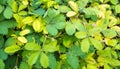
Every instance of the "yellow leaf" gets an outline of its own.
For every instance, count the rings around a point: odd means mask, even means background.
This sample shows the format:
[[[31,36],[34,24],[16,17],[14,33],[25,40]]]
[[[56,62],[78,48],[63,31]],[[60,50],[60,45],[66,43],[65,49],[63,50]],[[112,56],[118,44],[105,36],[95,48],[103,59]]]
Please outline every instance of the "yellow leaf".
[[[105,43],[110,46],[115,46],[117,44],[117,40],[115,39],[105,38]]]
[[[96,64],[96,60],[94,58],[93,59],[94,53],[90,53],[90,55],[89,53],[85,59],[86,62],[90,64]]]
[[[23,18],[17,14],[14,14],[13,16],[18,24],[18,28],[21,28],[24,24],[23,25],[22,20]]]
[[[5,48],[5,52],[11,54],[15,53],[16,51],[20,50],[20,47],[16,45],[11,45],[13,46],[9,46]]]
[[[13,12],[17,12],[18,8],[18,5],[15,0],[12,4],[12,10]]]
[[[66,16],[67,14],[67,17],[71,17],[76,15],[76,12],[72,11],[68,11],[70,12],[67,12]]]
[[[86,69],[85,65],[84,67],[83,65],[82,69]]]
[[[102,35],[99,33],[95,35],[94,34],[94,38],[98,40],[102,41],[103,39]]]
[[[20,33],[21,36],[23,36],[31,32],[30,31],[29,29],[25,29],[26,30],[22,30]]]
[[[104,64],[104,69],[111,69],[109,65],[108,64]]]
[[[110,16],[109,18],[110,20],[109,27],[111,27],[117,24],[118,21],[117,20],[115,17]]]
[[[77,3],[76,3],[73,1],[69,1],[68,3],[72,9],[76,12],[78,12],[78,7]]]
[[[43,30],[44,35],[45,34],[48,34],[48,31],[46,30],[46,26]]]
[[[44,28],[44,22],[42,22],[41,18],[37,18],[33,23],[32,25],[34,30],[36,31],[34,32],[41,32]]]
[[[118,26],[114,26],[110,28],[114,30],[116,31],[120,31],[120,27]]]
[[[66,55],[67,54],[62,54],[61,56],[60,54],[60,59],[65,60],[67,58]]]
[[[25,11],[21,11],[17,14],[22,15],[27,15],[27,12]]]
[[[24,0],[22,1],[23,5],[28,5],[28,0]]]
[[[97,66],[91,64],[87,64],[87,69],[98,69]]]
[[[25,5],[20,5],[18,9],[18,12],[28,7]]]
[[[33,22],[34,18],[30,16],[28,16],[21,21],[25,24],[31,24]]]
[[[82,40],[81,43],[81,50],[84,52],[88,52],[89,50],[90,45],[89,42],[88,38],[86,38]]]
[[[23,43],[27,43],[27,39],[24,37],[23,36],[19,36],[18,39],[19,41]]]

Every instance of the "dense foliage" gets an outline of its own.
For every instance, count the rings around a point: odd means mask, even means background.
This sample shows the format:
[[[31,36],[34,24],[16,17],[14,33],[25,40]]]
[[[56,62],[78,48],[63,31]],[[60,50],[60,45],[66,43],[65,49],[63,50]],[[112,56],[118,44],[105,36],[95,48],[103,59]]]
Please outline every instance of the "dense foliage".
[[[120,26],[120,4],[119,0],[0,0],[0,69],[114,69],[120,69]]]

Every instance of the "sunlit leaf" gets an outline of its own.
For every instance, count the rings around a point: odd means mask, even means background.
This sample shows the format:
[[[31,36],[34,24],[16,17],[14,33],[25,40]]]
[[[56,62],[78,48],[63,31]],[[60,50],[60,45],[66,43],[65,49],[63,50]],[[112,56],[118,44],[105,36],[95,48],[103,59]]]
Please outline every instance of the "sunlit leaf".
[[[92,38],[90,38],[90,40],[94,46],[97,50],[102,50],[103,48],[102,42],[96,39]]]
[[[34,18],[31,16],[29,16],[25,18],[21,21],[25,24],[31,24],[32,21],[33,23]]]
[[[76,14],[76,12],[72,11],[68,11],[70,12],[67,12],[66,16],[69,17],[75,16]]]
[[[84,52],[88,52],[89,51],[90,43],[89,45],[89,40],[90,39],[86,38],[82,40],[81,45],[81,50]]]
[[[24,48],[27,50],[31,50],[35,51],[36,50],[40,50],[40,47],[37,43],[33,42],[29,42],[31,43],[27,43]]]
[[[68,22],[65,28],[66,33],[69,35],[73,35],[75,32],[76,31],[74,25]]]
[[[19,41],[23,43],[27,43],[27,39],[24,37],[23,36],[19,36],[18,39]]]
[[[23,36],[31,32],[30,31],[29,29],[25,29],[26,30],[22,30],[20,33],[21,36]]]
[[[40,52],[36,52],[32,53],[28,58],[28,61],[27,61],[30,66],[31,66],[36,63],[37,60],[40,54]]]
[[[15,0],[12,4],[12,10],[13,12],[17,12],[18,8],[18,5],[16,1]]]
[[[40,62],[43,67],[46,68],[49,66],[49,61],[48,57],[45,53],[41,53]]]
[[[72,10],[67,6],[61,5],[63,6],[59,6],[58,10],[63,13],[68,13],[66,12],[70,11]]]
[[[77,3],[76,3],[73,1],[69,1],[68,3],[72,9],[76,12],[78,12],[78,7]]]
[[[19,46],[15,45],[11,45],[11,46],[6,47],[4,51],[9,54],[12,54],[20,50],[21,48]]]
[[[87,36],[86,32],[76,32],[75,34],[76,38],[81,39],[85,38]]]

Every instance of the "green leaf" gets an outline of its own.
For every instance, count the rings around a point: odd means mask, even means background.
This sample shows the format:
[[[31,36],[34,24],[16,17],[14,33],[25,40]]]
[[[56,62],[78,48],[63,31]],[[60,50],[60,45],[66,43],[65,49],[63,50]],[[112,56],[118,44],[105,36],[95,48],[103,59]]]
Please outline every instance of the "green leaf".
[[[40,46],[36,43],[35,42],[32,42],[28,43],[23,47],[27,50],[32,50],[33,51],[40,50]]]
[[[59,6],[58,10],[63,13],[67,13],[68,11],[72,11],[71,10],[68,6],[62,5],[60,6]]]
[[[94,38],[90,38],[90,40],[94,46],[97,50],[102,50],[103,49],[103,45],[102,45],[101,41],[98,40]]]
[[[41,16],[45,13],[45,9],[41,8],[37,8],[39,9],[33,11],[33,13],[37,15],[41,15]]]
[[[111,59],[107,62],[111,65],[114,66],[120,66],[120,61],[116,59]]]
[[[20,65],[19,69],[30,69],[30,66],[25,62],[21,62]]]
[[[0,56],[1,54],[0,59],[5,60],[9,57],[8,56],[4,51],[3,49],[0,49]]]
[[[83,32],[85,32],[85,28],[84,25],[79,21],[81,20],[72,20],[72,22],[77,30]]]
[[[0,36],[0,48],[2,48],[4,44],[4,40],[3,36]]]
[[[12,54],[20,50],[21,48],[20,47],[16,45],[14,45],[6,47],[4,51],[9,54]]]
[[[58,10],[52,9],[48,9],[47,13],[48,17],[53,18],[59,14],[60,12]]]
[[[3,60],[0,59],[0,69],[4,69],[5,67],[5,62],[4,64]]]
[[[52,69],[57,69],[57,62],[55,56],[53,54],[49,54],[48,56],[49,60],[49,67]]]
[[[0,24],[0,34],[6,35],[7,33],[8,35],[8,30],[9,28],[13,28],[17,26],[17,23],[13,20],[8,20],[6,21],[1,21]]]
[[[85,38],[87,36],[86,32],[76,32],[75,34],[76,38],[81,39]]]
[[[17,44],[16,43],[16,39],[12,37],[10,37],[6,40],[5,45],[5,46],[9,46]]]
[[[46,28],[48,32],[49,34],[50,32],[50,35],[56,36],[58,34],[58,30],[54,27],[56,26],[51,25],[47,25]]]
[[[65,30],[68,35],[73,35],[75,32],[76,31],[74,25],[68,22],[66,25]]]
[[[77,2],[79,7],[81,8],[79,9],[84,9],[89,1],[90,0],[79,0]]]
[[[59,14],[57,15],[52,19],[50,23],[52,24],[56,24],[60,22],[65,22],[65,16],[63,14]]]
[[[68,36],[64,36],[63,39],[63,45],[68,48],[70,47],[73,42],[72,40],[73,38]]]
[[[28,58],[28,61],[27,61],[30,66],[31,66],[36,63],[37,60],[40,54],[40,52],[36,52],[32,53]]]
[[[84,52],[88,52],[90,47],[89,40],[90,39],[86,38],[82,40],[81,43],[81,50]]]
[[[77,57],[70,54],[67,54],[67,59],[68,63],[72,66],[73,69],[78,69],[79,63],[79,61]]]
[[[45,53],[41,53],[40,62],[43,67],[43,68],[47,68],[49,65],[49,61],[48,57]]]
[[[0,0],[0,4],[2,5],[6,4],[6,1],[8,0]]]
[[[11,8],[10,8],[8,5],[3,13],[4,17],[7,19],[13,18],[12,17],[13,13]]]
[[[110,0],[111,3],[115,5],[120,2],[117,1],[119,0]]]
[[[57,22],[55,25],[55,26],[57,29],[61,29],[65,28],[66,23],[64,22]]]
[[[115,11],[116,13],[120,13],[120,5],[116,5],[115,7]]]
[[[1,26],[3,27],[0,27],[0,34],[6,35],[7,33],[8,35],[8,30],[5,26]]]
[[[68,51],[68,53],[69,53],[74,56],[79,56],[83,59],[85,59],[86,55],[83,51],[82,51],[80,46],[71,46]]]
[[[0,5],[0,14],[1,14],[4,8],[4,6]]]

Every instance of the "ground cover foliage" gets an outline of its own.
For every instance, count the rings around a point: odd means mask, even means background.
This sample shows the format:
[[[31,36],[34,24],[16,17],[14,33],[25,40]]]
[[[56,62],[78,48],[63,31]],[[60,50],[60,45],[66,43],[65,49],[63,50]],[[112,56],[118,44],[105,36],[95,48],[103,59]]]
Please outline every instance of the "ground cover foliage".
[[[119,0],[0,0],[0,69],[120,69],[120,17],[120,4]]]

